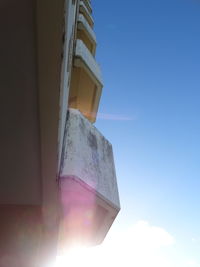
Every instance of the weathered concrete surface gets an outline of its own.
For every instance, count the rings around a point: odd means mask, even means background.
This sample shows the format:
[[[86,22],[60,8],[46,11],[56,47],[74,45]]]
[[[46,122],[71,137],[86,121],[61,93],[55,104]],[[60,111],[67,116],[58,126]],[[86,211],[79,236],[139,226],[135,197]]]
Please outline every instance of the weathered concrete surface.
[[[120,205],[116,177],[113,157],[112,146],[101,134],[78,110],[70,109],[69,111],[66,129],[65,150],[60,179],[60,184],[61,200],[63,208],[64,221],[63,232],[63,236],[71,233],[73,241],[77,239],[77,233],[79,242],[85,242],[85,240],[94,244],[102,242],[120,209]],[[74,230],[74,222],[79,222],[76,226]]]
[[[120,207],[119,198],[116,177],[113,155],[112,146],[90,122],[78,111],[74,109],[70,109],[68,119],[66,132],[65,157],[61,176],[74,176],[80,179],[93,189],[112,205],[119,209],[119,205]]]
[[[63,52],[62,50],[63,56],[61,69],[60,92],[60,108],[59,131],[59,138],[58,165],[58,170],[60,167],[60,162],[61,158],[63,141],[65,128],[66,117],[68,106],[68,101],[69,89],[70,85],[71,73],[73,54],[73,48],[75,40],[74,36],[75,32],[74,27],[76,18],[77,0],[75,5],[72,0],[65,0],[65,32],[63,32],[64,37],[63,40]]]

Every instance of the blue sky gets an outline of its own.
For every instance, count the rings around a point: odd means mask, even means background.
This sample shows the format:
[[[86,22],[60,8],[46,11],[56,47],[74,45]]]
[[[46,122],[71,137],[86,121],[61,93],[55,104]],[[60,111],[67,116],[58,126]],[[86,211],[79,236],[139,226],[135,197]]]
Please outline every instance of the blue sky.
[[[167,267],[176,266],[200,266],[200,155],[200,44],[200,2],[196,0],[129,0],[125,1],[113,0],[92,1],[95,23],[95,31],[98,39],[97,60],[100,64],[103,72],[104,82],[104,87],[99,110],[99,118],[96,125],[105,136],[110,140],[113,145],[122,209],[110,233],[125,230],[138,224],[141,220],[150,225],[160,227],[172,236],[175,241],[171,248],[169,253],[173,263],[169,263]]]

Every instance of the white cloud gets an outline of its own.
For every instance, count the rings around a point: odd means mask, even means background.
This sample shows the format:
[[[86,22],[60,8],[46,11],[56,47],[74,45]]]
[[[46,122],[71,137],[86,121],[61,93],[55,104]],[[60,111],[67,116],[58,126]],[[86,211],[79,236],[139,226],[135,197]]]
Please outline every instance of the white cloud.
[[[147,222],[145,221],[140,221],[134,225],[125,233],[123,235],[127,242],[130,238],[132,239],[132,243],[137,247],[147,247],[150,249],[160,248],[160,247],[172,245],[174,242],[174,238],[164,229],[160,227],[152,226]]]
[[[98,113],[97,119],[98,117],[98,119],[107,120],[122,121],[131,121],[135,119],[135,118],[130,117],[121,115],[114,114]]]
[[[199,266],[195,260],[190,260],[186,262],[187,266]]]
[[[125,264],[126,267],[133,267],[131,266],[140,267],[167,267],[171,266],[169,262],[162,249],[167,247],[173,245],[175,241],[173,237],[164,229],[159,227],[151,226],[148,222],[144,221],[140,221],[124,232],[119,234],[112,237],[105,243],[104,248],[105,252],[107,252],[107,259],[112,257],[113,266],[121,266]]]
[[[103,245],[96,247],[88,249],[75,250],[64,257],[59,259],[59,261],[56,265],[56,267],[63,267],[65,266],[76,267],[80,266],[85,267],[103,267],[112,267],[110,266],[119,267],[172,267],[176,266],[172,264],[168,258],[165,253],[165,249],[173,245],[175,242],[174,238],[164,229],[156,226],[151,226],[148,222],[144,221],[139,221],[127,230],[120,233],[114,233],[110,235],[106,240]]]

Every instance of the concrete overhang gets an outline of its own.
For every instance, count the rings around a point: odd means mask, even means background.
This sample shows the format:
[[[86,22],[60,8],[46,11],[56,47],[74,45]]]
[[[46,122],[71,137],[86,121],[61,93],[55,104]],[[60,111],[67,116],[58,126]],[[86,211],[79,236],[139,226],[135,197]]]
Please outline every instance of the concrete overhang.
[[[83,0],[80,1],[79,9],[80,13],[82,13],[85,17],[91,27],[95,26],[94,25],[94,21],[88,9]]]
[[[66,246],[65,240],[68,238],[67,242],[84,243],[93,245],[101,243],[105,237],[120,209],[118,190],[113,155],[112,146],[104,137],[78,110],[70,109],[66,126],[66,132],[64,158],[62,165],[62,170],[59,183],[60,185],[60,194],[62,206],[63,217],[61,234],[62,246]]]
[[[102,81],[100,69],[94,58],[90,52],[81,40],[77,40],[74,64],[72,72],[71,84],[70,88],[69,99],[69,107],[79,109],[91,122],[95,122],[102,90],[103,84],[102,86]]]
[[[83,14],[79,14],[78,19],[78,23],[77,27],[78,29],[81,33],[83,32],[86,37],[83,36],[82,40],[84,41],[85,39],[85,43],[90,51],[94,56],[96,49],[96,36],[93,30],[85,18]],[[82,35],[80,34],[78,34],[78,38],[81,38]]]
[[[1,41],[0,46],[1,70],[2,78],[0,82],[1,86],[1,136],[0,140],[1,144],[1,162],[0,171],[1,175],[0,192],[0,266],[18,266],[22,267],[33,266],[38,266],[50,256],[56,253],[59,212],[57,175],[58,165],[58,133],[60,113],[60,92],[62,55],[63,49],[63,20],[65,12],[63,0],[52,1],[46,0],[6,0],[0,2],[0,15]],[[33,263],[38,254],[39,264]],[[43,257],[46,251],[48,257]]]

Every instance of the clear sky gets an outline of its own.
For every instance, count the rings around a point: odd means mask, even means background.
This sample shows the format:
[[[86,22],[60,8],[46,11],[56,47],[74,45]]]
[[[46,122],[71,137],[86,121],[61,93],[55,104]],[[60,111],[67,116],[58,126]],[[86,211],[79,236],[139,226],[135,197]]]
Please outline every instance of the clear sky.
[[[153,239],[157,240],[157,246],[165,252],[165,261],[159,262],[159,253],[152,259],[142,265],[142,260],[134,261],[132,266],[139,267],[155,267],[159,266],[176,267],[200,266],[200,1],[196,0],[129,0],[125,1],[113,0],[92,0],[95,23],[95,31],[98,39],[97,60],[100,64],[103,72],[104,82],[104,87],[99,110],[99,116],[96,125],[113,145],[122,209],[108,237],[108,241],[116,238],[119,233],[127,237],[125,243],[129,244],[129,248],[133,245],[133,254],[139,240],[148,245],[143,256],[148,258],[147,252],[152,245]],[[129,230],[133,234],[126,234]],[[139,232],[143,237],[138,236]]]

